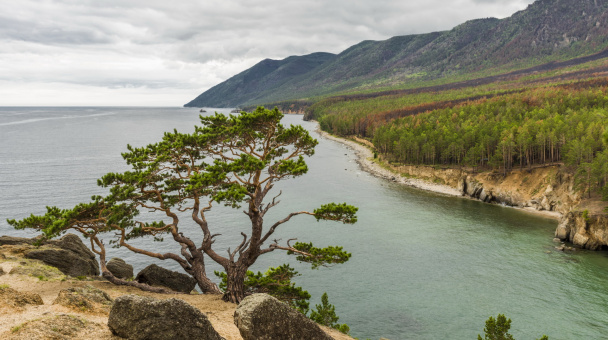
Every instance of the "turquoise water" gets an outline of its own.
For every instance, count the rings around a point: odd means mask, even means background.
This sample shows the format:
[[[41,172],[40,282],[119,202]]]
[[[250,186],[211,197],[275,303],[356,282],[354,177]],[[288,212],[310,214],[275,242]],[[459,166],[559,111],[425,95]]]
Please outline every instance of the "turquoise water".
[[[343,322],[351,325],[352,335],[364,339],[474,339],[483,329],[485,319],[501,312],[513,320],[511,333],[518,339],[535,339],[546,333],[552,339],[607,339],[605,324],[608,319],[608,258],[605,252],[580,251],[570,254],[555,252],[552,237],[557,222],[509,208],[407,188],[373,177],[359,169],[352,151],[339,143],[319,138],[316,155],[308,160],[310,171],[306,176],[282,183],[282,202],[267,221],[282,217],[290,211],[315,208],[321,203],[346,201],[359,207],[359,222],[351,226],[298,217],[278,231],[276,238],[297,238],[301,241],[313,241],[317,246],[341,245],[354,254],[347,264],[316,270],[290,261],[303,275],[295,280],[313,295],[312,304],[318,303],[323,292],[327,292]],[[157,141],[165,130],[191,131],[199,113],[196,109],[176,108],[0,108],[0,190],[0,233],[32,237],[30,232],[12,230],[4,220],[44,212],[44,205],[67,207],[104,192],[95,185],[96,179],[107,172],[126,170],[120,155],[128,143],[137,146]],[[241,212],[223,208],[216,211],[209,220],[222,234],[215,245],[222,251],[240,243],[239,231],[247,228]],[[111,256],[120,256],[140,270],[151,262],[149,258],[110,248]],[[254,269],[262,270],[291,260],[285,255],[277,253],[261,258]],[[301,116],[285,116],[286,123],[301,124],[313,132],[315,124],[301,121]],[[151,245],[158,250],[176,251],[172,241]],[[200,239],[195,228],[183,226],[193,238]],[[161,262],[164,267],[179,270],[172,262]],[[210,265],[208,274],[219,267]]]

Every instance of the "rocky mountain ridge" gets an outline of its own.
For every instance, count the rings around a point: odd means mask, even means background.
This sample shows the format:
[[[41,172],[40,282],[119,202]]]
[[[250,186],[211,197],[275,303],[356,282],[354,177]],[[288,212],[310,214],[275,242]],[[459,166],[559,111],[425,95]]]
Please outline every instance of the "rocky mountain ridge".
[[[537,0],[526,9],[504,19],[487,18],[468,21],[448,31],[394,37],[383,41],[364,41],[349,48],[337,55],[319,53],[298,57],[293,56],[280,61],[265,60],[205,92],[184,106],[194,107],[230,107],[260,104],[375,88],[403,87],[420,81],[469,74],[498,74],[558,60],[566,60],[599,52],[608,46],[608,0]]]

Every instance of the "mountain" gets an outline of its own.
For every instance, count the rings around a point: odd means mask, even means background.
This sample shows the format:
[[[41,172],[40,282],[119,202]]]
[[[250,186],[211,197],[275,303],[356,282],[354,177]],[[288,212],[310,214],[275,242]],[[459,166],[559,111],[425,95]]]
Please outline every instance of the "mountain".
[[[276,88],[279,88],[287,82],[311,71],[336,57],[336,55],[329,53],[320,52],[302,56],[292,56],[282,60],[265,59],[252,67],[211,88],[184,106],[189,107],[235,107],[240,104],[261,99],[270,94],[269,92]]]
[[[337,55],[319,53],[298,57],[290,57],[279,61],[267,59],[205,92],[185,106],[222,106],[229,107],[260,104],[360,90],[402,87],[413,83],[445,77],[474,75],[495,74],[529,67],[557,60],[566,60],[599,52],[608,46],[608,0],[539,0],[522,10],[505,19],[486,18],[469,21],[448,31],[394,37],[383,41],[364,41],[351,47]]]

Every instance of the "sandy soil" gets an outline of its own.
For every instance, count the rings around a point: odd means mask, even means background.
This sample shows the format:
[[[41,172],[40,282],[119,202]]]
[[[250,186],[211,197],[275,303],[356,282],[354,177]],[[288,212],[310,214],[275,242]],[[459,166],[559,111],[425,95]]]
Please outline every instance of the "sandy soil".
[[[85,320],[87,325],[85,329],[64,338],[71,339],[87,338],[92,339],[121,339],[112,335],[107,325],[108,317],[107,313],[89,313],[58,305],[53,305],[53,301],[57,298],[60,290],[75,286],[82,287],[86,285],[91,285],[108,293],[114,299],[125,294],[135,294],[143,296],[150,296],[161,299],[176,298],[181,299],[201,310],[208,318],[218,333],[228,340],[242,340],[240,334],[232,318],[237,305],[222,301],[219,295],[210,295],[158,294],[145,292],[133,287],[117,286],[100,278],[83,280],[79,280],[68,278],[42,281],[35,277],[18,274],[9,274],[12,269],[20,265],[22,259],[0,247],[0,269],[6,274],[0,275],[0,288],[7,285],[11,288],[21,292],[27,292],[39,294],[43,301],[43,305],[28,305],[16,308],[0,305],[0,323],[0,339],[46,339],[51,329],[58,329],[58,325],[41,325],[40,321],[54,318],[58,316],[73,315]],[[336,340],[348,340],[352,338],[329,328],[322,328]],[[18,332],[12,332],[16,328],[23,328]]]

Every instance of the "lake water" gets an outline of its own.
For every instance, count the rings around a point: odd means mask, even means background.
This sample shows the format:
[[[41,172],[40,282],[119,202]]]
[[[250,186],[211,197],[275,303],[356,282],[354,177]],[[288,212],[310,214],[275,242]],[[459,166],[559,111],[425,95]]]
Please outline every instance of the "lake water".
[[[319,221],[306,217],[298,217],[278,231],[277,238],[314,242],[316,246],[341,245],[354,254],[347,264],[315,270],[294,261],[290,262],[302,275],[295,280],[313,295],[311,308],[326,291],[342,322],[350,325],[353,336],[363,339],[473,339],[482,332],[486,318],[502,313],[513,320],[511,332],[516,339],[535,339],[546,333],[552,339],[607,339],[606,324],[608,317],[608,258],[605,252],[578,251],[570,254],[554,251],[553,234],[557,222],[513,209],[406,188],[371,176],[358,168],[353,152],[339,143],[320,138],[314,131],[315,124],[290,115],[285,118],[286,124],[303,124],[320,142],[316,154],[307,160],[310,170],[308,175],[282,183],[282,202],[271,215],[276,219],[293,210],[312,209],[326,202],[347,202],[359,207],[359,222],[353,226]],[[106,173],[127,170],[120,156],[128,144],[139,146],[158,141],[166,130],[192,131],[198,120],[199,110],[188,108],[6,108],[0,108],[0,234],[33,237],[32,231],[16,231],[8,226],[5,219],[43,213],[46,205],[68,207],[105,192],[96,186],[96,179]],[[216,243],[217,249],[234,248],[240,241],[239,230],[246,230],[247,222],[241,212],[225,208],[215,210],[210,219],[215,232],[223,233]],[[139,270],[153,261],[173,270],[179,269],[175,263],[158,261],[120,249],[110,249],[109,257],[120,256]],[[262,271],[291,260],[286,255],[277,253],[262,257],[253,269]],[[176,251],[173,241],[152,244],[155,250]],[[181,228],[194,239],[201,239],[195,228],[184,223]],[[209,262],[208,274],[219,268]]]

